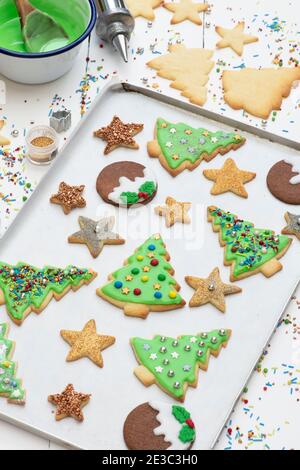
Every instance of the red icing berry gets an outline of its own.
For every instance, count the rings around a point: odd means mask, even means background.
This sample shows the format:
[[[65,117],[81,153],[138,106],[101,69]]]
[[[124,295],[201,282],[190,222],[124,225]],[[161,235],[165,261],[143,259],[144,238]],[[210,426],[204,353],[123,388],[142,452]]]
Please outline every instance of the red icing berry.
[[[232,435],[232,428],[228,428],[227,432],[228,432],[229,435]]]
[[[135,296],[136,295],[137,296],[141,294],[141,289],[137,288],[135,288],[133,292]]]
[[[150,263],[152,266],[157,266],[159,263],[160,262],[156,259],[152,259]]]
[[[194,429],[195,427],[194,422],[190,419],[186,419],[185,423],[191,428]]]

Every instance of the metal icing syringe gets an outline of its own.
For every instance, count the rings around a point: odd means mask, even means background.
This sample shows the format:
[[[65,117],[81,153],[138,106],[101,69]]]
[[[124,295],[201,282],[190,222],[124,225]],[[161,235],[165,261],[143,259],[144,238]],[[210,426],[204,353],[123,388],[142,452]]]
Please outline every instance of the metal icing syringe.
[[[124,4],[123,0],[96,0],[98,11],[98,18],[96,28],[97,34],[105,41],[113,45],[115,48],[121,55],[125,62],[128,62],[128,45],[134,26],[134,19]]]

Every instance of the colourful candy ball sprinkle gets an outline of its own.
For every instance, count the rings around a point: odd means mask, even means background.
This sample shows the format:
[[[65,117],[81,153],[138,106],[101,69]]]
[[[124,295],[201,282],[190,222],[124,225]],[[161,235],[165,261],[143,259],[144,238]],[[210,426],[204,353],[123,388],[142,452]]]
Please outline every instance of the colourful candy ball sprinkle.
[[[114,287],[118,289],[120,289],[123,285],[124,284],[120,281],[116,281],[114,284]]]
[[[150,264],[153,266],[157,266],[159,263],[160,262],[156,259],[152,259]]]
[[[145,283],[146,282],[149,280],[149,277],[145,275],[141,277],[141,281]]]
[[[141,295],[141,289],[137,288],[135,288],[133,292],[134,294],[134,295],[138,296]]]
[[[164,274],[159,274],[158,277],[159,282],[160,281],[164,281],[166,279],[166,275]]]
[[[150,251],[154,251],[156,247],[154,244],[150,244],[148,247],[148,248]]]
[[[160,292],[156,292],[155,291],[154,296],[156,299],[161,299],[162,297],[162,293]]]
[[[136,259],[139,261],[142,261],[144,258],[144,256],[142,255],[137,255]]]
[[[131,271],[131,273],[135,275],[139,274],[140,270],[137,268],[133,268]]]
[[[169,297],[172,299],[175,299],[177,295],[178,294],[174,291],[170,291],[169,293]]]

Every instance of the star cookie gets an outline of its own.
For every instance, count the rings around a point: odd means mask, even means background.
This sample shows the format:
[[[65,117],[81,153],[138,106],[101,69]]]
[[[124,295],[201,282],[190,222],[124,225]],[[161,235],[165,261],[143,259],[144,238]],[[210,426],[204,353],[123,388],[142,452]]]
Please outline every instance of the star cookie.
[[[174,13],[174,14],[171,20],[171,24],[176,24],[186,20],[189,20],[198,25],[203,24],[198,14],[205,11],[209,8],[208,4],[200,3],[195,3],[190,0],[180,0],[179,3],[164,3],[164,7],[168,10]]]
[[[70,186],[64,182],[60,182],[59,189],[57,194],[51,196],[50,201],[51,203],[61,205],[65,214],[69,214],[73,208],[82,208],[86,206],[86,200],[82,197],[82,193],[86,187],[84,185],[76,186]]]
[[[97,258],[105,245],[117,245],[124,244],[125,240],[121,238],[117,233],[111,232],[115,223],[115,217],[106,217],[98,221],[93,220],[82,216],[80,216],[78,220],[81,230],[69,236],[68,241],[69,243],[82,244],[86,244],[93,258]]]
[[[121,121],[119,117],[114,116],[111,122],[108,126],[102,128],[94,132],[94,136],[102,139],[107,142],[104,152],[105,155],[109,153],[115,149],[119,147],[124,147],[134,149],[138,149],[139,147],[133,137],[143,130],[144,125],[142,124],[128,123],[126,124]]]
[[[225,301],[225,295],[240,293],[243,290],[237,286],[229,284],[224,284],[220,277],[219,269],[215,268],[210,274],[207,278],[200,278],[192,276],[186,276],[185,279],[188,285],[196,291],[193,296],[189,303],[189,306],[192,307],[200,306],[205,304],[210,303],[223,313],[225,313],[226,308]]]
[[[229,158],[225,162],[221,169],[207,169],[203,171],[204,176],[208,179],[214,182],[214,184],[210,192],[213,195],[217,195],[222,194],[227,192],[231,192],[241,197],[247,198],[248,194],[244,187],[244,184],[251,181],[256,177],[256,173],[241,170],[238,168],[233,160]]]
[[[0,134],[0,146],[8,145],[12,142],[10,140]],[[0,131],[1,131],[5,124],[5,121],[4,120],[0,120]]]
[[[145,18],[149,20],[153,20],[155,19],[155,15],[153,10],[158,7],[163,3],[163,0],[126,0],[126,2],[127,6],[131,13],[133,17],[138,17],[140,16]]]
[[[222,38],[216,45],[217,48],[225,48],[229,47],[241,57],[243,53],[244,45],[247,44],[253,43],[258,41],[258,38],[256,36],[248,35],[244,34],[244,30],[245,24],[244,22],[240,22],[232,29],[228,29],[218,26],[216,26],[215,30]]]
[[[285,213],[285,217],[287,224],[287,226],[283,228],[284,229],[280,232],[283,234],[290,235],[295,235],[300,241],[300,215],[297,215],[287,212]]]
[[[175,199],[171,197],[167,197],[165,203],[166,201],[166,206],[159,206],[155,208],[155,213],[161,216],[165,216],[166,226],[171,227],[177,222],[187,224],[191,222],[188,212],[192,204],[188,202],[179,202],[175,200]]]
[[[48,401],[53,404],[57,407],[55,415],[55,420],[59,421],[67,417],[71,417],[78,421],[83,421],[84,417],[82,412],[82,408],[89,402],[91,395],[76,392],[73,385],[69,384],[61,394],[49,395],[48,397]]]
[[[66,359],[69,362],[75,361],[84,357],[87,357],[99,367],[103,368],[103,359],[101,353],[101,351],[107,348],[115,343],[115,338],[111,336],[97,334],[96,328],[96,324],[94,320],[90,320],[84,327],[82,331],[62,330],[60,333],[62,337],[71,347],[71,349]]]

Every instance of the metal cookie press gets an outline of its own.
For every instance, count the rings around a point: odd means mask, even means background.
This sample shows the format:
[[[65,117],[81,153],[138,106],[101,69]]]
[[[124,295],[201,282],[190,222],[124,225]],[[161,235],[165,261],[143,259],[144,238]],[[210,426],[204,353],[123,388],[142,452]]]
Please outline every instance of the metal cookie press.
[[[124,4],[123,0],[96,0],[98,12],[98,18],[96,28],[97,33],[101,39],[113,45],[115,48],[121,55],[125,62],[128,62],[128,44],[135,24],[134,19]]]

